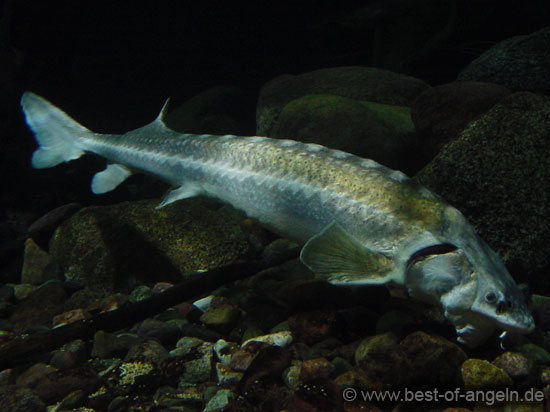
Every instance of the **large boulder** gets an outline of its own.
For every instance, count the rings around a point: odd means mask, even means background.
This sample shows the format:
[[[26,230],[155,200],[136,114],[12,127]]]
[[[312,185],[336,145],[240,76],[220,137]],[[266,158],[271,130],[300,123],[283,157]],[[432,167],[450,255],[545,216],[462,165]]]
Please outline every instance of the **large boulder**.
[[[271,132],[271,137],[292,139],[322,145],[372,159],[389,167],[410,173],[415,172],[425,164],[420,157],[409,154],[416,149],[416,138],[409,108],[404,106],[396,106],[364,101],[328,94],[305,95],[288,103],[282,110]]]
[[[478,118],[511,92],[505,87],[490,83],[463,81],[457,81],[430,88],[422,92],[414,102],[411,108],[411,114],[422,150],[428,159],[432,159],[444,145],[456,138],[463,129],[472,121]]]
[[[239,226],[244,214],[207,198],[193,198],[180,201],[157,210],[158,200],[148,200],[122,203],[110,206],[85,207],[61,225],[55,233],[50,245],[50,257],[59,263],[68,277],[79,281],[89,288],[109,293],[114,291],[129,292],[137,283],[151,285],[160,281],[177,281],[190,272],[208,269],[229,263],[249,251],[247,238]]]
[[[368,67],[349,66],[321,69],[299,75],[284,75],[276,77],[264,85],[261,89],[256,113],[257,134],[263,136],[270,136],[273,128],[283,108],[290,102],[306,95],[329,94],[361,101],[368,101],[391,105],[410,106],[415,97],[429,85],[420,80],[412,77],[381,69]]]
[[[464,213],[480,234],[504,260],[513,275],[519,280],[528,280],[531,287],[541,293],[550,293],[550,284],[546,275],[550,261],[550,207],[548,200],[550,183],[550,98],[526,92],[519,92],[508,96],[477,120],[469,124],[456,140],[443,147],[439,154],[422,170],[417,174],[416,179],[440,195]]]
[[[499,84],[508,88],[513,91],[529,91],[550,94],[550,28],[547,27],[530,34],[512,37],[501,42],[492,47],[472,62],[458,75],[457,80],[481,81]]]

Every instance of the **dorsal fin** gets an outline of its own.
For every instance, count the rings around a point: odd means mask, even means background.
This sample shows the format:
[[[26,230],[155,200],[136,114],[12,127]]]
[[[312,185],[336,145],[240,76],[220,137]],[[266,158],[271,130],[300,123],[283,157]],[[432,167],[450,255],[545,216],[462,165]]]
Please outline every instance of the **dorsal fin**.
[[[137,134],[141,135],[146,134],[153,134],[151,135],[160,134],[176,134],[178,133],[171,129],[164,123],[164,118],[166,115],[170,100],[168,97],[163,105],[158,115],[155,120],[148,124],[140,128],[131,131],[125,134],[127,136],[131,136]]]
[[[165,127],[164,118],[167,112],[168,106],[169,108],[170,98],[167,98],[162,107],[156,119],[155,118],[155,122],[159,122],[163,124]]]

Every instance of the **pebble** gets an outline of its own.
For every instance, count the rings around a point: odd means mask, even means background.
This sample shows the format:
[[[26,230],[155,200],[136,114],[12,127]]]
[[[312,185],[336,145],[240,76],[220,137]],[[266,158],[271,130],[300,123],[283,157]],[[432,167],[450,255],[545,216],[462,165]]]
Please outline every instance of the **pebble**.
[[[336,316],[334,312],[324,311],[313,311],[309,312],[299,313],[288,318],[288,322],[290,329],[298,342],[303,342],[309,345],[314,344],[323,340],[332,335],[336,325]]]
[[[228,342],[222,339],[220,339],[213,345],[213,349],[216,356],[220,363],[225,366],[229,366],[231,360],[232,354],[238,347],[236,344]]]
[[[52,327],[55,328],[69,324],[78,321],[92,318],[92,315],[84,309],[77,308],[79,309],[75,309],[68,311],[64,312],[55,316],[52,321]]]
[[[153,296],[154,296],[154,292],[148,286],[144,285],[140,285],[140,286],[135,287],[130,294],[128,298],[129,302],[134,303],[147,299]]]
[[[550,354],[543,348],[534,344],[524,344],[518,348],[518,351],[522,353],[528,357],[532,359],[535,364],[546,365],[550,365]]]
[[[495,388],[511,386],[513,383],[511,378],[504,371],[486,360],[471,358],[465,361],[461,366],[460,371],[466,390],[485,390]]]
[[[14,297],[17,303],[25,299],[33,292],[38,289],[38,286],[29,284],[27,283],[23,283],[19,284],[9,284],[8,286],[12,288],[13,288],[14,293]]]
[[[200,317],[200,321],[204,323],[209,328],[220,333],[225,334],[229,333],[234,328],[241,316],[241,312],[239,308],[230,304],[223,304],[223,305],[214,307],[212,306],[206,310],[204,314]]]
[[[493,360],[492,364],[498,367],[504,371],[513,379],[523,379],[529,377],[533,370],[534,363],[532,359],[521,353],[517,352],[505,352]]]
[[[221,363],[216,363],[215,366],[217,381],[220,386],[225,387],[234,387],[239,383],[243,376],[242,372],[233,371],[230,367],[222,365]]]
[[[204,409],[203,408],[203,412],[212,412],[220,410],[229,404],[231,400],[235,397],[234,393],[228,389],[219,389],[216,393],[207,403]]]
[[[36,363],[28,368],[22,373],[18,376],[16,380],[16,384],[20,386],[24,386],[32,388],[47,376],[53,374],[58,370],[54,367],[43,363]]]
[[[180,384],[198,383],[202,383],[209,380],[211,376],[212,372],[212,359],[213,355],[210,353],[205,353],[202,357],[185,363],[185,367],[184,371],[180,376]]]
[[[284,383],[288,386],[293,388],[297,387],[300,383],[301,363],[300,361],[292,361],[292,365],[285,369],[282,377]]]
[[[154,339],[148,339],[144,341],[139,341],[132,345],[123,360],[127,362],[129,361],[146,359],[152,362],[156,365],[158,365],[165,359],[169,357],[169,353],[164,347],[161,343]]]
[[[87,359],[87,352],[85,342],[79,339],[70,342],[64,345],[58,350],[54,352],[50,360],[50,365],[60,370],[64,370],[83,365]]]
[[[210,295],[206,297],[205,297],[193,302],[194,307],[195,306],[203,312],[205,312],[209,309],[212,302],[215,296],[214,295]]]
[[[139,337],[135,334],[125,332],[118,334],[113,334],[100,330],[94,334],[92,350],[91,351],[91,356],[102,359],[106,359],[117,355],[126,354],[130,347],[139,341]]]
[[[306,382],[311,381],[317,379],[329,379],[334,371],[334,367],[327,359],[323,358],[316,358],[303,361],[301,365],[300,378],[300,382]]]
[[[170,344],[177,341],[177,340],[181,335],[181,331],[179,325],[173,322],[167,321],[162,321],[154,319],[147,319],[141,322],[135,331],[140,338],[153,338],[157,339],[164,344]]]
[[[260,336],[257,336],[246,341],[240,347],[245,347],[248,343],[253,342],[263,342],[275,346],[285,347],[291,344],[294,337],[290,331],[283,331],[274,333]]]
[[[190,353],[193,349],[197,348],[206,342],[198,338],[190,337],[184,337],[180,339],[176,344],[176,348],[169,352],[171,356],[185,356]]]
[[[165,408],[171,408],[180,406],[183,407],[187,406],[192,407],[200,407],[202,404],[204,399],[202,389],[196,386],[190,386],[182,388],[177,388],[166,386],[158,388],[153,397],[156,404]],[[182,409],[182,411],[186,411],[186,409]]]

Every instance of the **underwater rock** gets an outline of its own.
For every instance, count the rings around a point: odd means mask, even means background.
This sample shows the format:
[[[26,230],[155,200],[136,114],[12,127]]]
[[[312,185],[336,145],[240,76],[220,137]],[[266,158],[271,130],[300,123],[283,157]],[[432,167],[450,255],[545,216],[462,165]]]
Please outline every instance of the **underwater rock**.
[[[154,319],[147,319],[141,322],[135,331],[139,337],[154,338],[159,340],[163,344],[172,344],[178,340],[181,336],[181,330],[175,322],[166,321],[162,321]]]
[[[540,381],[543,385],[547,385],[550,384],[550,369],[549,367],[545,367],[540,373]]]
[[[24,284],[10,284],[6,286],[13,288],[13,296],[17,302],[19,302],[27,298],[32,293],[38,289],[38,287],[34,285],[28,284],[22,283]]]
[[[475,121],[470,123],[457,139],[443,147],[439,153],[415,178],[459,209],[474,226],[479,235],[502,257],[510,271],[519,282],[528,280],[531,288],[539,294],[550,292],[550,284],[546,275],[550,262],[550,243],[547,238],[550,231],[550,205],[547,198],[550,179],[550,139],[550,97],[523,92],[509,95]]]
[[[419,79],[377,68],[353,66],[321,69],[299,75],[284,75],[276,77],[265,84],[261,89],[256,112],[256,134],[262,136],[270,136],[282,110],[288,103],[305,95],[326,94],[344,97],[360,101],[366,101],[399,106],[409,106],[417,95],[429,86]]]
[[[534,370],[534,363],[532,359],[521,353],[517,352],[506,352],[496,357],[492,362],[492,364],[498,367],[508,374],[513,380],[521,380],[529,377]]]
[[[222,365],[221,363],[215,363],[215,369],[217,382],[220,386],[225,387],[235,387],[239,383],[242,378],[243,374],[242,372],[233,371],[230,367]]]
[[[77,390],[72,392],[65,396],[56,406],[53,412],[64,411],[70,410],[74,412],[79,412],[74,410],[84,404],[87,398],[87,392],[81,389]]]
[[[319,380],[312,382],[305,382],[296,387],[294,394],[290,398],[288,402],[288,409],[292,411],[319,412],[342,411],[344,402],[342,398],[342,393],[339,387],[331,381],[325,380]]]
[[[203,342],[198,346],[193,348],[190,353],[184,356],[185,362],[183,365],[184,369],[179,378],[181,384],[197,383],[197,384],[209,381],[212,374],[214,361],[213,344],[208,342]]]
[[[529,358],[533,360],[536,365],[550,365],[550,354],[543,348],[537,345],[533,344],[525,344],[515,349],[522,353]]]
[[[9,411],[41,412],[46,411],[46,404],[30,389],[26,387],[18,387],[14,385],[0,386],[0,404],[4,410]]]
[[[19,331],[30,330],[42,327],[50,327],[52,323],[52,318],[63,311],[63,302],[67,299],[67,294],[62,285],[55,283],[48,283],[38,288],[16,306],[10,319],[13,325],[15,331]]]
[[[146,359],[122,362],[113,366],[103,373],[102,380],[107,388],[107,392],[111,395],[119,396],[134,393],[140,393],[154,389],[159,385],[162,372],[152,360]]]
[[[230,366],[231,357],[233,352],[238,349],[238,345],[232,342],[228,342],[220,338],[213,346],[213,350],[219,362],[224,366]]]
[[[89,288],[102,291],[106,294],[115,291],[129,292],[138,284],[151,285],[160,281],[176,282],[192,271],[210,269],[230,262],[248,251],[248,243],[239,226],[243,214],[204,197],[184,200],[157,210],[158,200],[148,200],[122,203],[110,206],[87,207],[75,214],[56,231],[50,246],[50,254],[66,271],[70,270],[72,278],[79,280]]]
[[[229,367],[233,370],[241,372],[245,372],[256,357],[262,350],[272,347],[282,348],[265,342],[251,340],[239,348],[232,352],[231,358],[229,363]]]
[[[72,309],[74,310],[66,311],[55,316],[52,321],[52,327],[54,328],[85,319],[89,319],[93,316],[90,313],[83,309]]]
[[[394,386],[398,386],[408,381],[410,374],[410,366],[406,354],[400,346],[395,336],[391,333],[387,333],[369,337],[362,340],[355,353],[355,361],[357,366],[370,380],[384,384]]]
[[[425,164],[418,156],[410,156],[411,151],[416,151],[418,147],[414,127],[408,107],[382,104],[373,102],[356,100],[346,97],[327,94],[306,95],[291,101],[283,107],[270,132],[270,137],[298,140],[302,142],[319,144],[374,160],[393,169],[398,169],[410,174],[416,171]]]
[[[249,339],[243,342],[241,346],[244,347],[251,342],[260,342],[265,343],[272,346],[285,347],[289,345],[293,340],[293,334],[289,331],[281,331],[279,332],[272,333],[265,335],[257,336]]]
[[[436,335],[430,335],[420,330],[409,335],[399,343],[400,348],[410,364],[410,375],[408,384],[411,386],[439,387],[456,387],[458,383],[457,380],[457,372],[467,357],[462,349],[458,345]]]
[[[193,350],[206,343],[208,343],[203,340],[195,337],[183,336],[185,337],[180,338],[176,344],[176,347],[170,353],[171,356],[185,356],[189,354]]]
[[[488,50],[472,62],[458,75],[457,80],[483,81],[502,85],[513,91],[530,91],[545,94],[550,94],[550,28],[546,27],[527,35],[515,36],[500,42]]]
[[[212,412],[221,410],[228,405],[231,400],[235,397],[234,393],[228,389],[219,389],[215,394],[207,403],[202,412]]]
[[[28,235],[43,249],[47,249],[51,237],[55,230],[60,224],[82,208],[82,205],[78,203],[70,203],[58,207],[45,214],[30,225],[28,229]]]
[[[254,119],[246,116],[254,106],[254,102],[246,96],[244,92],[237,87],[220,85],[212,87],[189,99],[169,112],[165,119],[166,124],[171,128],[182,133],[210,134],[219,135],[231,134],[244,136],[253,134],[254,126]]]
[[[124,362],[145,360],[150,362],[158,366],[161,362],[169,357],[169,353],[164,347],[161,343],[154,339],[148,339],[143,341],[139,341],[132,345],[124,358]]]
[[[132,303],[138,302],[146,299],[151,297],[155,294],[154,293],[150,287],[144,285],[140,285],[135,287],[129,295],[128,300]]]
[[[43,250],[36,244],[32,238],[30,238],[25,241],[25,245],[22,270],[21,275],[21,283],[25,283],[35,285],[39,285],[48,280],[43,276],[46,268],[50,262],[49,254]]]
[[[157,405],[167,408],[181,406],[186,406],[189,408],[202,406],[203,402],[203,393],[197,386],[190,386],[183,388],[176,388],[168,386],[161,386],[155,393],[153,397],[154,400]],[[181,408],[182,412],[186,412],[188,409]],[[194,409],[189,409],[189,411],[196,410]]]
[[[323,380],[331,378],[334,371],[334,366],[325,358],[320,358],[305,360],[301,363],[300,373],[299,378],[301,382],[305,382],[312,381],[317,379],[321,379]]]
[[[214,302],[200,318],[200,321],[204,323],[209,328],[220,333],[225,334],[229,333],[237,323],[241,316],[241,312],[239,308],[229,303],[216,303]]]
[[[461,366],[460,370],[465,389],[468,390],[483,390],[508,387],[513,384],[512,379],[501,369],[485,360],[472,358],[466,360]]]
[[[299,313],[292,316],[288,319],[289,326],[295,341],[304,343],[310,345],[321,341],[332,335],[336,329],[337,325],[337,317],[335,313],[330,311],[325,311],[317,310],[315,311]]]
[[[74,368],[66,370],[58,371],[45,377],[33,389],[38,396],[48,404],[61,401],[66,396],[70,393],[77,390],[83,390],[89,393],[95,390],[99,382],[97,374],[88,366],[81,366],[83,367]]]
[[[47,376],[53,374],[58,370],[55,367],[41,363],[36,363],[28,368],[23,372],[16,378],[16,384],[19,386],[25,386],[31,388],[35,386],[43,379]]]
[[[64,345],[59,349],[55,351],[50,359],[50,365],[60,370],[65,370],[83,365],[87,359],[87,350],[84,341],[77,339]]]
[[[0,318],[5,318],[10,316],[13,310],[14,306],[14,287],[9,285],[2,285],[0,288]]]
[[[464,128],[472,121],[476,119],[505,97],[510,94],[509,90],[502,86],[490,83],[463,81],[456,81],[450,83],[426,89],[414,101],[411,108],[411,117],[414,124],[419,142],[419,146],[427,159],[432,159],[444,145],[455,139]]]
[[[107,359],[119,355],[125,355],[132,346],[140,340],[137,335],[129,333],[122,333],[118,334],[110,333],[100,330],[94,334],[93,344],[90,356],[102,359]]]
[[[290,366],[283,371],[282,379],[285,384],[289,387],[297,387],[300,383],[301,361],[293,360]]]

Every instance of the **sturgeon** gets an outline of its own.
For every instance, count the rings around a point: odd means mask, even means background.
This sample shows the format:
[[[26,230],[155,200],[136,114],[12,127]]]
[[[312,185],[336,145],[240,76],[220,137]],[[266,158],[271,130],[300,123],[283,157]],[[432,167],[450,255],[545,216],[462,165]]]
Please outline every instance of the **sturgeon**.
[[[456,329],[458,341],[470,347],[478,346],[497,330],[523,334],[533,331],[534,321],[521,292],[499,257],[476,234],[473,228],[458,210],[449,205],[440,197],[400,172],[387,168],[373,161],[315,144],[261,137],[251,137],[181,134],[168,128],[163,121],[168,100],[153,123],[121,135],[100,134],[90,131],[46,100],[30,92],[24,92],[21,102],[27,123],[34,132],[39,147],[32,155],[32,167],[48,168],[77,158],[86,153],[98,154],[108,160],[107,168],[93,176],[91,190],[97,194],[112,190],[134,172],[150,173],[177,187],[168,193],[158,207],[196,195],[207,195],[231,204],[275,232],[303,244],[300,259],[312,271],[332,284],[345,285],[395,284],[406,288],[410,296],[440,307]]]

